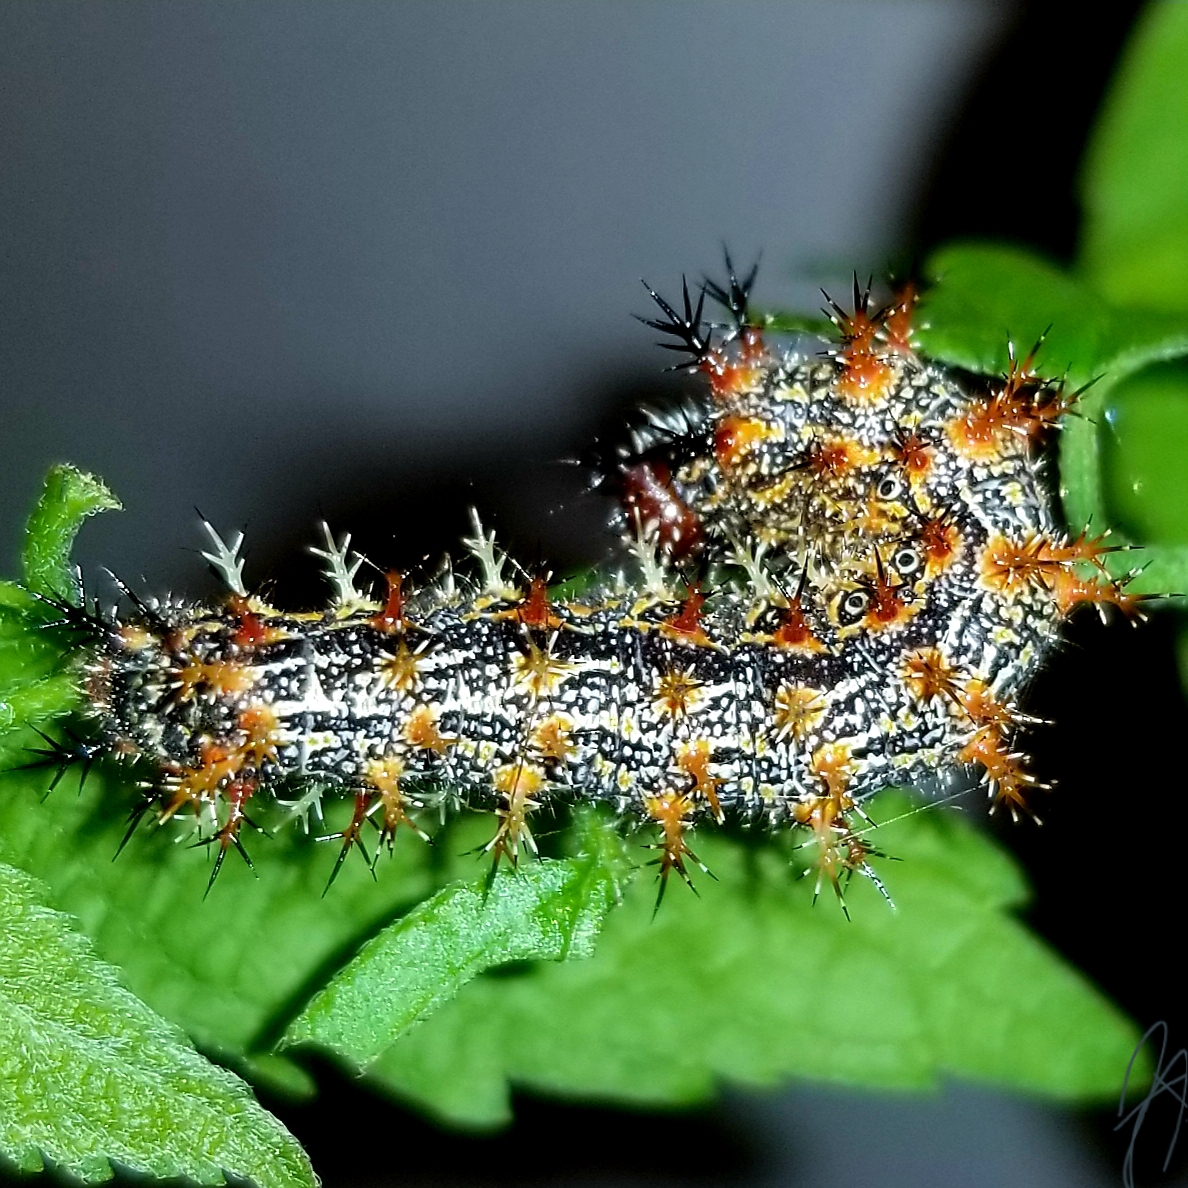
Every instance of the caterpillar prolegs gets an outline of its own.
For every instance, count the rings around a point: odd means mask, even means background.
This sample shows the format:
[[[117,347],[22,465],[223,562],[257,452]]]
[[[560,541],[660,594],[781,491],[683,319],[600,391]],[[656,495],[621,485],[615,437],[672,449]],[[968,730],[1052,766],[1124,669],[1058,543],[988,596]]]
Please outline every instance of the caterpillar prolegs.
[[[853,312],[830,305],[839,340],[815,354],[772,350],[746,308],[750,282],[731,272],[725,286],[708,283],[678,310],[652,292],[663,316],[650,322],[707,386],[700,400],[649,418],[601,481],[619,494],[628,549],[622,571],[576,597],[550,593],[543,576],[515,571],[474,517],[473,577],[446,572],[419,587],[394,572],[377,599],[358,587],[361,558],[327,534],[322,556],[334,594],[328,608],[304,614],[280,613],[245,586],[239,550],[216,537],[208,557],[231,591],[216,607],[136,600],[125,618],[68,608],[69,622],[88,633],[79,670],[105,752],[133,759],[151,772],[142,809],[161,822],[187,818],[216,852],[213,879],[229,847],[240,848],[252,804],[303,781],[319,795],[351,797],[354,812],[341,837],[340,862],[370,829],[388,847],[429,809],[467,806],[493,812],[492,858],[516,863],[533,844],[533,814],[550,802],[599,802],[659,829],[661,889],[673,870],[688,881],[693,827],[728,819],[801,829],[814,844],[819,878],[837,887],[854,870],[872,874],[861,803],[889,783],[936,788],[964,768],[1014,815],[1036,785],[1014,743],[1025,718],[1017,700],[1074,608],[1085,602],[1137,615],[1137,599],[1106,571],[1104,540],[1062,533],[1041,446],[1077,397],[1036,373],[1034,351],[990,384],[930,362],[913,348],[911,291],[877,311],[855,283]],[[703,317],[707,294],[727,311],[724,325]]]

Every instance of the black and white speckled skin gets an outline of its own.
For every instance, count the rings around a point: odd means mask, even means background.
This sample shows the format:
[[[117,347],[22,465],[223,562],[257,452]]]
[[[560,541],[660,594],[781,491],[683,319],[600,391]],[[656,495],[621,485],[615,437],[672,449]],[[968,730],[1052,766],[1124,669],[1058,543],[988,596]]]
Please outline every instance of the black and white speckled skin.
[[[962,765],[963,751],[984,725],[958,693],[975,681],[1006,717],[1056,635],[1061,613],[1043,582],[987,580],[986,555],[991,542],[1057,538],[1052,497],[1028,435],[1007,433],[985,459],[956,448],[951,427],[986,398],[940,367],[912,357],[891,358],[892,380],[875,400],[838,394],[844,361],[820,357],[767,359],[665,439],[674,490],[703,525],[702,560],[728,576],[690,608],[687,588],[641,525],[642,576],[570,601],[537,604],[490,572],[469,592],[429,588],[409,598],[397,621],[383,622],[380,605],[348,597],[322,614],[287,615],[243,598],[223,609],[160,608],[169,628],[144,622],[125,624],[125,642],[93,659],[89,685],[106,734],[117,749],[150,760],[162,773],[154,796],[163,816],[191,809],[216,832],[225,820],[228,787],[260,796],[299,776],[366,797],[398,783],[402,806],[421,807],[433,787],[472,807],[526,813],[551,798],[609,803],[624,814],[661,820],[660,799],[682,798],[679,819],[690,823],[727,812],[751,821],[813,823],[813,805],[832,797],[844,829],[844,812],[889,783],[929,783]],[[953,696],[922,694],[911,678],[910,657],[931,650],[954,675]],[[931,556],[921,534],[926,522],[943,523],[948,552]],[[750,426],[739,448],[721,449],[727,419]],[[903,461],[904,436],[912,436],[928,463],[913,472]],[[268,636],[242,639],[245,615]],[[821,449],[845,448],[836,464],[820,463]],[[796,610],[799,633],[781,632]]]

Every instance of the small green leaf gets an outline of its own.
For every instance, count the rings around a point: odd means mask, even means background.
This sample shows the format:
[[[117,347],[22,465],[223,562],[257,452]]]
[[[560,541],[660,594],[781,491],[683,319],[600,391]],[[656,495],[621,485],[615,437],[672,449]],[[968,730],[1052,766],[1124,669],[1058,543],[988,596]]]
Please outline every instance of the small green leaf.
[[[1103,295],[1117,303],[1188,312],[1188,7],[1182,3],[1152,4],[1138,26],[1108,96],[1086,157],[1083,188],[1085,215],[1081,263],[1084,273]]]
[[[480,975],[420,1026],[403,1035],[368,1071],[376,1085],[458,1125],[491,1126],[508,1121],[510,1084],[550,1094],[669,1106],[705,1100],[723,1082],[768,1086],[794,1076],[875,1088],[924,1088],[951,1074],[1070,1099],[1105,1099],[1118,1092],[1138,1031],[1075,971],[1025,929],[1008,910],[1024,901],[1026,887],[1011,860],[979,832],[940,811],[913,814],[901,794],[886,794],[873,805],[876,819],[888,822],[874,835],[878,845],[903,861],[878,864],[898,907],[892,912],[869,883],[857,879],[848,891],[850,922],[830,898],[813,905],[811,880],[801,879],[775,846],[751,847],[707,834],[695,844],[719,880],[699,879],[700,898],[673,887],[653,922],[654,886],[641,879],[607,921],[592,960],[567,963],[536,962],[511,976]]]
[[[317,1182],[304,1152],[280,1122],[257,1105],[248,1087],[231,1073],[213,1066],[195,1051],[178,1029],[162,1020],[118,983],[115,971],[94,957],[86,940],[70,928],[67,917],[41,905],[38,886],[24,873],[0,864],[0,1152],[23,1170],[39,1170],[44,1156],[59,1169],[87,1181],[110,1178],[111,1162],[156,1178],[188,1177],[201,1183],[219,1184],[225,1172],[267,1188],[311,1186]]]
[[[100,480],[69,465],[62,465],[52,468],[47,476],[42,494],[27,523],[22,555],[25,584],[33,592],[74,600],[78,598],[77,584],[70,565],[70,555],[74,539],[85,518],[105,510],[120,510],[121,504]]]
[[[313,998],[286,1033],[285,1044],[312,1042],[327,1046],[361,1067],[371,1062],[415,1024],[428,1017],[470,980],[491,966],[534,959],[554,961],[590,957],[604,918],[618,896],[617,873],[596,851],[574,859],[542,860],[514,871],[503,870],[489,886],[488,880],[448,886],[377,936]]]

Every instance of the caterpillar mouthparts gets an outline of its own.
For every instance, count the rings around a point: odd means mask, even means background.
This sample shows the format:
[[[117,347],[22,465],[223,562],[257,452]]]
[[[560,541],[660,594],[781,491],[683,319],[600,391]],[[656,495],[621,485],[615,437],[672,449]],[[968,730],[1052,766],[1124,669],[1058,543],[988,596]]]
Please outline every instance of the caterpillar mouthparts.
[[[728,260],[728,284],[705,283],[695,307],[685,286],[681,311],[652,292],[663,317],[648,321],[707,383],[702,402],[650,417],[604,481],[618,489],[632,569],[575,598],[550,594],[544,575],[516,575],[474,515],[474,580],[455,580],[451,569],[417,588],[395,572],[378,600],[357,586],[362,558],[326,530],[322,557],[334,596],[328,609],[298,615],[273,609],[244,584],[240,536],[228,547],[212,529],[208,559],[225,580],[230,596],[214,608],[136,599],[127,618],[72,611],[71,624],[88,632],[79,671],[103,753],[135,760],[151,772],[138,817],[187,818],[216,853],[212,883],[230,846],[240,850],[251,803],[299,784],[354,799],[334,873],[371,823],[387,848],[426,811],[466,806],[493,812],[492,860],[514,863],[533,846],[531,815],[549,801],[605,803],[624,817],[660,826],[660,893],[673,870],[688,882],[693,826],[732,818],[805,830],[815,844],[819,888],[859,870],[877,882],[859,822],[863,801],[888,784],[941,787],[962,769],[979,774],[996,803],[1017,816],[1037,786],[1014,742],[1027,719],[1017,702],[1072,610],[1085,602],[1139,617],[1139,601],[1105,570],[1105,539],[1063,534],[1041,445],[1079,395],[1037,375],[1034,351],[989,385],[921,357],[912,344],[912,291],[877,312],[855,280],[853,312],[829,304],[840,339],[819,355],[770,350],[746,308],[754,271],[740,282]],[[702,319],[707,294],[728,312],[724,327]]]

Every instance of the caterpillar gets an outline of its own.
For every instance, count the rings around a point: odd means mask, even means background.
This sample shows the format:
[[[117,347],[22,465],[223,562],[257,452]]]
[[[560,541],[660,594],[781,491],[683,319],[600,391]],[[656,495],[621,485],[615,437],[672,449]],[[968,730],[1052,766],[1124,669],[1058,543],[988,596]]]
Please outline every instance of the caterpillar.
[[[1037,782],[1014,743],[1029,722],[1018,701],[1073,609],[1086,603],[1140,617],[1140,600],[1106,570],[1106,539],[1063,533],[1042,445],[1080,395],[1038,375],[1035,349],[993,383],[929,362],[914,346],[910,287],[880,310],[855,279],[852,311],[829,301],[837,338],[818,353],[773,350],[747,306],[756,270],[740,280],[727,256],[728,278],[673,306],[649,288],[662,316],[645,320],[706,387],[699,399],[648,417],[600,480],[619,495],[626,568],[576,597],[551,592],[543,575],[514,570],[474,514],[474,578],[458,579],[450,567],[428,582],[391,572],[379,598],[358,587],[362,558],[324,528],[331,605],[309,613],[281,613],[244,584],[241,535],[227,546],[210,525],[210,560],[230,591],[216,607],[137,598],[124,617],[62,602],[62,622],[84,634],[77,671],[98,739],[83,750],[135,762],[150,772],[134,819],[187,820],[214,852],[212,884],[230,847],[241,852],[251,805],[293,785],[354,800],[333,873],[370,828],[389,850],[401,833],[422,833],[422,813],[468,807],[493,812],[492,866],[534,850],[532,815],[549,803],[605,803],[624,818],[658,826],[660,895],[672,873],[690,883],[692,829],[727,819],[802,830],[815,847],[818,890],[859,872],[876,881],[862,803],[887,784],[939,788],[961,771],[972,772],[1013,816],[1025,811]],[[707,296],[726,311],[722,323],[704,317]]]

